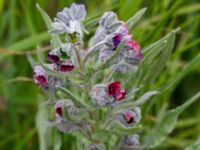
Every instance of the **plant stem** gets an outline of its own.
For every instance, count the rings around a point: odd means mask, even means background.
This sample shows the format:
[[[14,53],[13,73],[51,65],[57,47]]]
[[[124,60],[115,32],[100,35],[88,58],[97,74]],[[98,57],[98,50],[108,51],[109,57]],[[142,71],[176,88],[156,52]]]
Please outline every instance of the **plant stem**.
[[[84,68],[83,62],[82,58],[80,54],[80,49],[78,49],[74,44],[74,49],[76,53],[77,59],[79,64],[80,70],[84,72],[85,69]]]

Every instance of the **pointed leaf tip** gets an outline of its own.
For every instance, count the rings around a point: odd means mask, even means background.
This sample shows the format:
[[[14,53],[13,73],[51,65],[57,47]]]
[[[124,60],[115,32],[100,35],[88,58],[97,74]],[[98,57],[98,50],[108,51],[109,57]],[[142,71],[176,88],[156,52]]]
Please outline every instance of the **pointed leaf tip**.
[[[135,13],[136,14],[132,16],[126,23],[129,29],[130,29],[141,19],[145,12],[146,12],[147,8],[146,7],[142,9]]]

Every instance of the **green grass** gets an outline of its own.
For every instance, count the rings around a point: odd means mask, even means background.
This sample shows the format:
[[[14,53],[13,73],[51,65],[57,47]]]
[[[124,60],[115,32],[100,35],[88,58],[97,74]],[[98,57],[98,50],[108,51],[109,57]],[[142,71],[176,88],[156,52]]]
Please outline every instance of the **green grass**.
[[[38,136],[36,131],[35,122],[38,100],[38,94],[41,92],[32,81],[32,70],[25,56],[25,51],[31,51],[35,52],[37,46],[45,47],[49,46],[49,41],[50,37],[47,33],[46,27],[36,7],[36,1],[30,0],[8,0],[0,0],[0,67],[1,65],[0,77],[0,149],[13,149],[17,150],[26,149],[38,149]],[[186,100],[200,90],[200,63],[190,64],[191,60],[195,58],[200,52],[199,48],[200,46],[200,2],[197,0],[179,0],[175,1],[165,0],[153,0],[149,1],[145,0],[98,0],[94,1],[88,0],[82,0],[87,6],[88,12],[87,21],[99,16],[105,11],[112,10],[118,13],[120,19],[125,21],[141,8],[147,7],[148,9],[142,20],[134,27],[132,31],[134,38],[141,42],[142,47],[149,45],[162,37],[173,29],[180,27],[181,29],[177,36],[173,53],[168,62],[167,66],[162,72],[162,74],[156,82],[150,89],[154,89],[168,85],[171,82],[175,81],[174,87],[168,91],[166,95],[163,95],[161,101],[152,104],[153,108],[147,115],[147,123],[150,126],[162,117],[161,109],[164,115],[167,109],[176,107],[182,104]],[[182,114],[174,131],[159,148],[162,149],[182,149],[190,144],[195,142],[200,133],[200,129],[199,125],[200,121],[200,103],[197,102],[191,106]],[[71,4],[73,0],[64,1],[48,0],[37,1],[41,7],[53,18],[58,10]],[[63,136],[63,149],[67,147],[66,145],[73,145],[71,136]],[[92,32],[95,29],[89,28]]]

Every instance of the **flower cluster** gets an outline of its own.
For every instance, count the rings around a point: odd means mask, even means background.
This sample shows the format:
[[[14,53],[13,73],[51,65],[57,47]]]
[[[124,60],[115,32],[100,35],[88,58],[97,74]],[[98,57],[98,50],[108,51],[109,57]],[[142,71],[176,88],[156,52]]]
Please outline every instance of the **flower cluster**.
[[[120,81],[116,81],[111,83],[110,83],[107,85],[97,85],[93,88],[92,93],[92,98],[94,102],[95,103],[99,106],[106,106],[107,104],[111,104],[115,102],[120,101],[124,99],[126,95],[126,90],[124,89],[122,89]]]
[[[119,56],[118,57],[118,62],[120,62],[124,61],[127,63],[132,65],[137,64],[141,61],[142,58],[141,47],[137,41],[133,39],[132,35],[130,34],[129,33],[128,27],[126,25],[123,21],[118,20],[117,15],[112,12],[106,12],[101,19],[99,23],[100,25],[95,34],[94,38],[95,43],[103,41],[105,42],[104,46],[101,47],[99,57],[104,62],[110,58],[115,52],[124,39],[125,43],[123,48]],[[125,69],[121,69],[119,68],[124,68],[123,66],[119,66],[117,70],[121,70],[121,71],[122,72],[128,72],[126,71],[122,71]]]
[[[52,28],[48,32],[59,37],[60,35],[65,36],[64,40],[59,43],[59,46],[53,48],[48,54],[47,59],[50,64],[36,65],[34,67],[34,80],[38,86],[46,89],[49,87],[54,90],[54,98],[53,103],[55,103],[54,109],[55,115],[55,120],[50,122],[49,124],[58,128],[59,131],[66,133],[80,132],[90,141],[86,147],[90,150],[96,149],[103,150],[107,141],[102,141],[104,140],[91,135],[93,134],[98,135],[98,132],[108,132],[108,136],[111,134],[116,135],[115,133],[120,131],[112,130],[112,128],[117,128],[118,125],[125,129],[135,128],[141,120],[141,114],[139,105],[127,107],[127,103],[135,102],[135,94],[131,91],[136,91],[134,87],[130,89],[126,88],[126,83],[117,79],[113,76],[113,72],[117,74],[119,71],[123,73],[128,71],[138,65],[142,59],[141,47],[129,32],[128,26],[124,22],[120,21],[115,13],[111,12],[107,12],[100,18],[98,27],[91,41],[91,45],[85,48],[83,42],[83,33],[86,31],[83,25],[83,21],[86,15],[86,10],[84,5],[72,4],[70,8],[64,8],[64,10],[58,13],[52,24]],[[123,140],[124,144],[130,145],[134,142],[133,138],[128,137]],[[109,75],[104,72],[111,72]],[[87,48],[87,53],[83,50]],[[108,75],[110,80],[106,80]],[[55,76],[56,72],[60,75]],[[51,66],[46,68],[45,66]],[[124,104],[126,107],[122,107]],[[138,145],[138,141],[135,143]]]

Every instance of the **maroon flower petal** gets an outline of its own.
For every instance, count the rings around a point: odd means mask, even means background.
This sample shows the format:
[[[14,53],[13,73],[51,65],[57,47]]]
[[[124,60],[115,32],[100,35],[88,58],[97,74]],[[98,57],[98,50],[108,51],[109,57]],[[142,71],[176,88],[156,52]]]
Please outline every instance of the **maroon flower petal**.
[[[139,51],[141,51],[141,47],[137,41],[133,41],[133,46],[134,50]]]
[[[35,79],[37,83],[35,83],[39,86],[46,86],[44,87],[48,86],[48,82],[46,77],[42,75],[37,75],[39,76],[35,76]]]
[[[108,85],[108,93],[110,96],[114,96],[114,97],[120,92],[121,88],[121,83],[119,81],[115,81],[117,82],[114,82]]]
[[[125,113],[126,122],[129,124],[133,123],[135,119],[135,114],[133,112],[129,112],[129,111]]]
[[[62,117],[63,116],[63,112],[62,107],[56,107],[56,113],[57,115]]]
[[[37,85],[38,86],[43,87],[47,87],[48,85],[48,76],[45,71],[40,65],[36,65],[35,67],[34,65],[34,80]]]
[[[118,49],[117,48],[121,42],[123,38],[123,35],[120,33],[119,33],[115,35],[112,40],[113,41],[114,49]]]
[[[60,62],[60,60],[58,56],[59,55],[49,54],[48,53],[47,60],[53,63],[57,63],[56,64]]]
[[[121,92],[117,94],[116,98],[117,100],[121,100],[125,98],[126,92],[126,90],[124,89],[120,91]]]
[[[60,71],[65,72],[69,72],[73,70],[74,68],[74,66],[71,61],[68,61],[61,63],[60,67]]]
[[[126,90],[125,89],[121,89],[121,85],[120,81],[115,81],[117,82],[110,83],[108,86],[108,95],[112,96],[118,100],[122,100],[125,96],[126,94]]]
[[[133,40],[131,35],[130,34],[129,39],[127,43],[128,46],[130,46],[130,49],[128,50],[135,50],[138,51],[136,52],[141,51],[141,47],[137,41]]]
[[[137,54],[136,58],[137,58],[140,62],[143,57],[142,53],[139,51]]]

